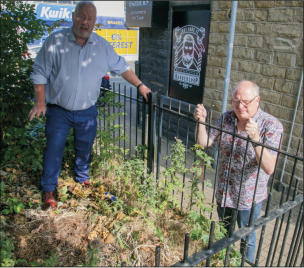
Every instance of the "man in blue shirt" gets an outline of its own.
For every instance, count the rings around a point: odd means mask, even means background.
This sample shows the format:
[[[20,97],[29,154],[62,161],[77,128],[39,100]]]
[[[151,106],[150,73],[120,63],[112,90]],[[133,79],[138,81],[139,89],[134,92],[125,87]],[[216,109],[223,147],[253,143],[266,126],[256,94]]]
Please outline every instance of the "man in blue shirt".
[[[90,185],[89,172],[91,157],[91,149],[95,138],[97,127],[97,113],[96,103],[100,90],[101,79],[109,70],[113,75],[117,74],[136,87],[146,100],[151,90],[142,83],[130,68],[125,59],[118,55],[107,41],[93,32],[96,19],[96,6],[91,2],[84,1],[78,3],[72,15],[73,27],[51,34],[46,40],[35,60],[33,67],[34,71],[31,75],[35,92],[35,104],[29,115],[30,122],[36,115],[37,119],[42,115],[47,117],[45,132],[47,140],[46,148],[44,152],[43,167],[41,182],[43,193],[43,201],[45,209],[56,206],[54,192],[58,184],[64,147],[70,128],[74,127],[75,143],[75,166],[76,180],[84,185]]]

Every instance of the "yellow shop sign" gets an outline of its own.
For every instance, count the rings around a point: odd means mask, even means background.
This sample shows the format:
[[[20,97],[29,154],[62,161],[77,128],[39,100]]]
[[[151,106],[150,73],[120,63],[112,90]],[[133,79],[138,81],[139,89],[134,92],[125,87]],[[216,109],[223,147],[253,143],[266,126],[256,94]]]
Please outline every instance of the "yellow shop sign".
[[[117,54],[122,55],[132,55],[137,54],[137,30],[112,29],[100,29],[102,30],[97,30],[96,33],[106,39],[112,46],[117,53]]]

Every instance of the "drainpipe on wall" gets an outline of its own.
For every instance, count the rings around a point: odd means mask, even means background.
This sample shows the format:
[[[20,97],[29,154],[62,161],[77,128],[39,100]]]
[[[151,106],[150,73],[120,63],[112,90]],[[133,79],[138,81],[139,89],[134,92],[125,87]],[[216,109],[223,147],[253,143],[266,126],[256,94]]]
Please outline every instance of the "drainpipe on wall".
[[[233,50],[234,39],[235,31],[237,8],[238,1],[232,1],[231,17],[230,24],[229,36],[228,47],[227,55],[226,68],[224,86],[221,114],[225,112],[226,112],[227,106],[229,88],[230,80],[231,66]],[[217,160],[218,156],[218,150],[217,143],[215,143],[214,162],[214,168],[216,169]]]
[[[296,104],[293,117],[290,133],[288,143],[286,150],[287,153],[289,150],[290,144],[291,142],[293,129],[295,121],[298,105],[300,97],[301,89],[303,81],[303,69],[302,67],[302,72],[300,82],[298,91]],[[284,158],[283,166],[281,174],[279,183],[277,187],[277,191],[279,191],[279,193],[282,189],[282,182],[283,176],[285,169],[287,157],[286,154]]]

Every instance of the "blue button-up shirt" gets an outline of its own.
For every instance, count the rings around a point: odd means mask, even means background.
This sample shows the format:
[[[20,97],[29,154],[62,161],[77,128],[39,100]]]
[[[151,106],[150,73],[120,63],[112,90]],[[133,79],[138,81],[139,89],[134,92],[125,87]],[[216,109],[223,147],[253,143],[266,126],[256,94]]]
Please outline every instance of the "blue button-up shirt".
[[[76,41],[72,28],[68,28],[51,34],[46,40],[38,54],[33,65],[33,71],[31,78],[34,84],[46,84],[46,102],[56,104],[66,109],[71,111],[88,109],[95,104],[99,96],[102,77],[110,71],[112,75],[120,74],[130,69],[130,65],[126,63],[125,59],[117,54],[109,43],[103,38],[95,33],[92,33],[82,48]]]

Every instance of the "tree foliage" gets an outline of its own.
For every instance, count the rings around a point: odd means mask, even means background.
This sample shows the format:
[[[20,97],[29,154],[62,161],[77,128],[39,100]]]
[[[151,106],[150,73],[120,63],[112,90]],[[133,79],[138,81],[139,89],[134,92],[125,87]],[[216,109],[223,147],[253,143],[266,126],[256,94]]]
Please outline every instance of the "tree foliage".
[[[1,13],[0,20],[1,24],[0,55],[0,71],[1,75],[0,94],[0,100],[1,104],[0,109],[1,151],[0,159],[3,160],[3,151],[10,145],[6,135],[11,135],[17,131],[21,132],[25,131],[25,126],[28,122],[28,115],[33,103],[34,95],[32,83],[30,79],[30,74],[32,71],[33,59],[29,58],[27,44],[32,43],[34,40],[42,37],[43,33],[49,26],[43,21],[35,17],[35,5],[20,2],[22,1],[0,1],[1,7]]]

